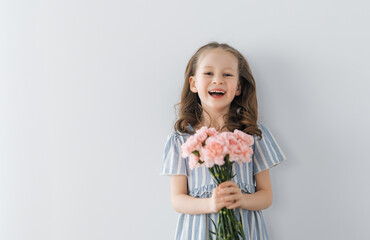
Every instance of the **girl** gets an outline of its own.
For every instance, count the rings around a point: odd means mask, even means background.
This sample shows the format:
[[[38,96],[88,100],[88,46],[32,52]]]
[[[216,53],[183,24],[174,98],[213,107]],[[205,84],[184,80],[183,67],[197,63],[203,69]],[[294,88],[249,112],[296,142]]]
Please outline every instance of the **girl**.
[[[262,211],[272,205],[273,196],[270,181],[269,169],[287,159],[270,131],[264,124],[257,122],[258,114],[257,108],[256,85],[247,61],[238,51],[227,44],[220,44],[216,42],[211,42],[201,47],[191,58],[186,68],[184,84],[181,97],[179,118],[174,125],[174,130],[169,134],[165,146],[160,175],[171,175],[171,201],[173,207],[179,214],[175,235],[176,240],[204,240],[209,238],[208,230],[215,231],[212,221],[208,219],[207,214],[217,223],[218,211],[224,207],[235,210],[237,216],[241,213],[243,229],[247,239],[261,240],[269,238]],[[233,170],[236,175],[232,180],[216,186],[208,169],[204,166],[190,170],[188,163],[188,158],[181,158],[181,145],[202,126],[213,127],[220,132],[238,129],[253,136],[254,140],[252,161],[241,165],[233,163]]]

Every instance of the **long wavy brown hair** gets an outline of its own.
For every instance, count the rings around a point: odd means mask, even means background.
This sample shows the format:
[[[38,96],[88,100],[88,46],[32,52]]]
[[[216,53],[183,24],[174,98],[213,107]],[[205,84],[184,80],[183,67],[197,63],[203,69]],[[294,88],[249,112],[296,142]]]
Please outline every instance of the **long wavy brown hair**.
[[[262,131],[257,126],[258,112],[258,108],[256,92],[256,85],[248,63],[241,53],[237,50],[225,43],[220,43],[213,41],[199,48],[190,59],[187,65],[185,73],[185,79],[181,96],[181,101],[174,105],[176,112],[176,106],[180,104],[178,119],[174,125],[174,130],[184,133],[193,134],[188,128],[188,124],[194,127],[199,125],[202,120],[202,112],[206,113],[212,121],[210,114],[204,109],[202,107],[198,93],[193,93],[190,89],[189,77],[195,75],[197,68],[199,59],[201,58],[202,54],[211,49],[220,48],[234,55],[238,61],[239,83],[241,86],[241,94],[235,97],[231,103],[229,111],[227,114],[223,115],[224,123],[217,131],[226,127],[231,132],[237,129],[251,135],[256,135],[262,138]],[[208,127],[210,127],[211,122]]]

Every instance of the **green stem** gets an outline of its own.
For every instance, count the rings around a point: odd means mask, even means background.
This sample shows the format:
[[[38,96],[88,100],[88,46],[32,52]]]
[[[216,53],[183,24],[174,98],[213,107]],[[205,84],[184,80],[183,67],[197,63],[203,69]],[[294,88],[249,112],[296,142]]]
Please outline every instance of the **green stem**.
[[[240,226],[239,222],[236,217],[235,210],[224,208],[219,211],[217,223],[216,236],[216,240],[220,239],[223,240],[228,239],[239,240],[238,234],[245,240],[244,230],[242,226]],[[209,170],[213,177],[217,185],[221,184],[223,182],[231,180],[236,174],[233,177],[232,165],[235,163],[229,161],[229,155],[226,155],[225,159],[225,163],[223,166],[215,165],[211,168]],[[222,214],[224,210],[227,214]],[[241,218],[240,212],[239,214],[240,218]],[[229,239],[227,237],[229,233]]]

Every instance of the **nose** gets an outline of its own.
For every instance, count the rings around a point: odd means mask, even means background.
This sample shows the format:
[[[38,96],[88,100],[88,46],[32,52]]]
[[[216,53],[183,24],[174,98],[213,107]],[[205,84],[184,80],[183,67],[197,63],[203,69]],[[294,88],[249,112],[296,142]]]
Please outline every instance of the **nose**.
[[[222,75],[218,74],[215,74],[213,79],[212,82],[214,84],[223,84],[224,80]]]

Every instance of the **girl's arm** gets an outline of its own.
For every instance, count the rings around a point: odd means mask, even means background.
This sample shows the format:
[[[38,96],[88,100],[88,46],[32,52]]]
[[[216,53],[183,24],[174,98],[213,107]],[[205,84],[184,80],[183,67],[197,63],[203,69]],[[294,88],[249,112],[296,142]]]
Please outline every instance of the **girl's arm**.
[[[248,210],[255,210],[253,211],[265,209],[271,206],[273,198],[272,188],[271,187],[269,170],[267,169],[265,170],[260,172],[255,175],[256,185],[256,192],[252,194],[243,194],[242,206],[241,207]]]
[[[220,186],[216,186],[212,191],[212,196],[209,198],[198,198],[191,196],[187,195],[187,176],[183,175],[172,175],[171,178],[171,199],[173,208],[179,213],[197,215],[195,214],[200,214],[217,213],[221,209],[232,204],[232,201],[227,200],[223,198],[221,191]]]
[[[211,213],[210,209],[209,198],[196,198],[192,196],[187,195],[187,176],[183,175],[171,175],[171,200],[174,210],[180,213],[187,214],[202,214]]]
[[[213,196],[216,190],[215,188],[212,195],[213,199],[213,203],[211,198],[197,198],[187,195],[187,176],[183,175],[172,175],[171,178],[171,199],[172,205],[175,210],[180,213],[187,214],[203,214],[216,212],[223,207],[232,205],[232,203],[227,200],[223,202],[219,201],[220,196]],[[242,194],[241,198],[242,198],[240,207],[247,210],[251,210],[255,211],[265,209],[271,206],[273,197],[271,185],[270,181],[270,177],[269,170],[267,169],[255,175],[256,183],[256,192],[252,194]]]

